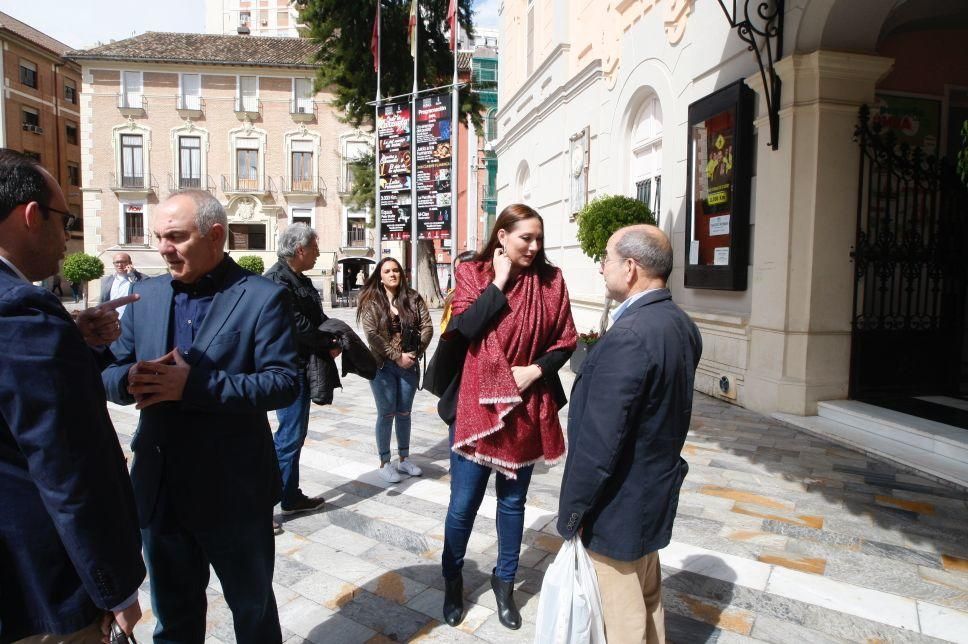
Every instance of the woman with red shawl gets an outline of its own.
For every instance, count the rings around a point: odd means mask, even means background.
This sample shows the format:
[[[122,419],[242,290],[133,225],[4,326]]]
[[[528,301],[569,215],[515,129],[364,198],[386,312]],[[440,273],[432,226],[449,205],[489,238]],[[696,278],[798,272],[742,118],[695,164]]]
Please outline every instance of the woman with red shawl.
[[[448,335],[458,334],[469,344],[461,374],[442,396],[437,410],[450,426],[450,459],[451,495],[446,522],[442,565],[445,582],[444,617],[448,625],[457,626],[463,617],[463,589],[462,570],[466,548],[492,470],[496,471],[498,559],[491,577],[501,623],[512,630],[521,627],[521,618],[512,596],[524,526],[524,506],[534,465],[539,460],[551,465],[564,458],[565,444],[557,413],[566,400],[557,373],[576,346],[577,335],[571,315],[569,297],[560,271],[547,261],[543,246],[543,219],[529,206],[514,204],[501,211],[486,247],[471,260],[459,264]]]

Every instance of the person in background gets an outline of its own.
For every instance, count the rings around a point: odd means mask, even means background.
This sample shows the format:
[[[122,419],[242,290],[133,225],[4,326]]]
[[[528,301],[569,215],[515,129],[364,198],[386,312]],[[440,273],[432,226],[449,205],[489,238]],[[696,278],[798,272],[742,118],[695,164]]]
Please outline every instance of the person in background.
[[[362,324],[370,349],[377,361],[378,369],[376,376],[370,383],[377,409],[376,440],[380,463],[379,476],[388,483],[399,483],[401,473],[411,476],[421,476],[422,470],[408,459],[411,429],[411,410],[419,379],[417,360],[426,350],[433,336],[433,327],[429,311],[422,297],[408,285],[401,266],[395,258],[387,257],[379,262],[360,293],[357,314],[358,321]],[[395,465],[391,462],[390,437],[395,423],[399,463]]]
[[[680,455],[690,423],[695,373],[702,352],[701,334],[688,315],[673,302],[666,283],[673,267],[673,251],[667,236],[655,226],[639,225],[620,229],[611,236],[599,268],[609,297],[622,304],[614,311],[612,327],[591,349],[574,384],[568,426],[569,450],[561,486],[557,529],[565,540],[580,535],[596,570],[602,602],[605,632],[609,644],[658,644],[665,641],[658,551],[670,543],[679,491],[689,467]]]
[[[456,292],[456,283],[448,292],[445,299],[440,327],[441,334],[443,334],[446,330],[452,315],[451,310],[454,293]],[[454,258],[452,265],[452,274],[456,282],[456,274],[458,266],[463,262],[473,259],[476,254],[475,251],[464,251]]]
[[[64,294],[63,295],[62,283],[62,279],[59,273],[55,273],[51,278],[51,293],[56,294],[62,298]]]
[[[0,642],[99,642],[112,618],[129,635],[142,615],[137,591],[145,576],[135,503],[123,453],[106,407],[105,393],[99,379],[104,346],[119,336],[116,307],[136,299],[136,295],[77,313],[76,323],[53,294],[32,284],[55,273],[66,249],[67,232],[75,221],[57,181],[34,160],[12,150],[0,149],[0,337],[4,342],[0,362]]]
[[[115,273],[101,281],[100,302],[106,302],[130,294],[133,284],[148,278],[134,268],[130,255],[124,252],[115,254],[112,263],[115,269]],[[125,307],[121,307],[118,312],[119,316],[123,316]]]
[[[82,290],[82,285],[77,282],[71,281],[70,286],[72,293],[73,301],[75,304],[79,302],[81,298]]]
[[[292,405],[276,410],[279,426],[273,438],[282,476],[281,512],[285,515],[316,510],[325,504],[322,496],[310,498],[299,488],[299,457],[308,432],[310,405],[310,392],[307,382],[306,368],[310,358],[316,351],[327,350],[334,359],[340,352],[338,338],[319,331],[319,327],[326,319],[319,294],[311,280],[303,272],[313,268],[320,254],[316,232],[304,223],[293,223],[280,234],[277,246],[278,261],[263,276],[285,288],[291,300],[298,358],[298,373],[299,395]]]
[[[509,629],[520,629],[521,617],[512,596],[524,529],[524,507],[535,462],[556,463],[566,452],[558,411],[567,402],[557,373],[576,347],[577,334],[572,318],[567,290],[560,270],[551,265],[545,255],[543,221],[538,213],[524,204],[514,204],[501,211],[485,248],[471,261],[462,262],[457,271],[449,333],[460,333],[469,344],[459,383],[449,386],[437,406],[441,416],[449,425],[451,492],[445,527],[442,569],[445,581],[444,620],[454,627],[463,619],[463,565],[467,545],[493,469],[496,473],[498,557],[491,579],[500,622]]]
[[[274,566],[273,507],[278,502],[282,483],[266,412],[291,405],[299,394],[292,312],[285,289],[240,267],[223,251],[229,226],[223,206],[207,190],[177,190],[154,209],[153,231],[158,250],[170,273],[134,285],[141,298],[121,319],[122,336],[111,346],[116,360],[101,373],[109,399],[118,404],[135,404],[141,415],[132,447],[134,458],[131,473],[149,572],[156,642],[201,642],[205,639],[210,565],[217,574],[233,617],[236,640],[241,644],[280,644],[282,637],[272,580]]]

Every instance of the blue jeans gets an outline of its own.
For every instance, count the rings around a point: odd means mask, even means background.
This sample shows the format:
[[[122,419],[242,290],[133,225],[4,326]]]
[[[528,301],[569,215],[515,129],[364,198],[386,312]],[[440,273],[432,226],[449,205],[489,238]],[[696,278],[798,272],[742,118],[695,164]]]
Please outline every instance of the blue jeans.
[[[452,579],[460,575],[464,562],[464,558],[476,515],[485,494],[492,469],[450,451],[451,494],[445,525],[445,540],[442,555],[442,568],[445,579]],[[533,465],[517,469],[517,479],[510,479],[500,473],[496,474],[497,511],[498,557],[494,573],[500,580],[513,582],[517,570],[524,527],[524,511],[527,494],[533,470]],[[454,425],[450,429],[450,444],[453,445]]]
[[[206,635],[207,587],[209,580],[209,564],[214,569],[221,583],[225,599],[232,613],[236,638],[239,644],[277,644],[282,640],[277,608],[271,584],[274,564],[274,538],[271,525],[271,513],[267,513],[263,519],[203,532],[181,527],[161,531],[151,528],[142,530],[143,547],[150,580],[152,609],[157,619],[154,634],[154,644],[202,644]]]
[[[300,454],[307,435],[310,409],[310,396],[305,370],[300,370],[298,376],[299,394],[294,403],[287,407],[278,409],[276,413],[279,425],[274,437],[274,443],[282,479],[282,505],[284,509],[291,507],[301,498],[302,493],[299,487],[299,464]]]
[[[375,432],[378,451],[381,463],[390,462],[390,437],[395,418],[398,455],[404,458],[408,456],[411,430],[411,408],[418,384],[417,366],[405,370],[392,361],[387,361],[377,372],[375,377],[370,383],[377,409],[377,418]]]

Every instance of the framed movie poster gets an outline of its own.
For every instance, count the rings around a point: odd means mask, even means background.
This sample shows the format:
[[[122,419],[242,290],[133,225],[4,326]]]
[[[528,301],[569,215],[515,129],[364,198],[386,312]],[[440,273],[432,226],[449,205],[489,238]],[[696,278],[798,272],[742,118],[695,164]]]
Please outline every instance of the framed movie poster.
[[[686,220],[685,287],[727,290],[746,290],[748,277],[750,188],[752,170],[753,108],[754,93],[740,80],[690,105],[688,113],[687,192],[688,215]]]

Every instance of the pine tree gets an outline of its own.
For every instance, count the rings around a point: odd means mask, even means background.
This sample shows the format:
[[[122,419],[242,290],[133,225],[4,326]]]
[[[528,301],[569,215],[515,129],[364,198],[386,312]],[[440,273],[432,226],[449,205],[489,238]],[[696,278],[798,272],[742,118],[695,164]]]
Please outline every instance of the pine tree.
[[[316,84],[320,88],[327,88],[334,93],[333,106],[340,110],[345,121],[355,127],[373,126],[374,107],[370,103],[375,99],[377,78],[370,47],[377,0],[297,0],[301,22],[307,26],[308,36],[318,43]],[[385,97],[409,94],[413,84],[413,61],[407,36],[411,0],[381,0],[381,95]],[[453,55],[449,48],[447,13],[450,0],[420,0],[418,63],[418,88],[423,89],[450,84],[453,72]],[[443,301],[434,265],[433,246],[431,240],[418,243],[418,278],[419,290],[429,305],[434,306]],[[483,107],[475,94],[466,87],[461,90],[459,108],[462,119],[469,115],[476,130],[481,133]],[[472,0],[458,0],[458,22],[473,37]],[[373,205],[373,212],[377,212],[371,179],[368,195],[354,189],[353,201]]]

